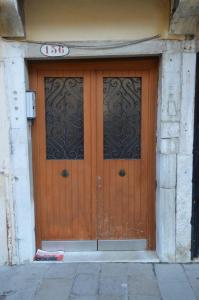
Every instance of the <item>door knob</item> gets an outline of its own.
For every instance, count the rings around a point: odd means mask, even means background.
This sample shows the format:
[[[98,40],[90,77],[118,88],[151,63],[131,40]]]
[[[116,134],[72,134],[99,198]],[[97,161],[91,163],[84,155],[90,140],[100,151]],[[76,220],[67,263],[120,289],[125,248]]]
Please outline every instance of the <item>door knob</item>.
[[[69,176],[69,172],[65,169],[63,171],[62,169],[61,176],[64,177],[68,177]]]
[[[126,174],[125,170],[123,169],[122,168],[119,172],[119,176],[122,177],[124,177]]]

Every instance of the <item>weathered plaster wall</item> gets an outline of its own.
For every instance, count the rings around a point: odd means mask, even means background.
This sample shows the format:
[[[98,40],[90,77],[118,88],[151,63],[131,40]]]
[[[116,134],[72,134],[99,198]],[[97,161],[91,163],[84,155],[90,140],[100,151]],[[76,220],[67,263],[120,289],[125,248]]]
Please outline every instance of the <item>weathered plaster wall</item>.
[[[157,182],[158,186],[157,193],[157,222],[160,226],[157,226],[157,249],[161,260],[170,262],[173,261],[185,262],[190,260],[191,225],[192,187],[192,160],[193,138],[194,95],[195,91],[195,63],[196,65],[195,42],[167,42],[167,50],[162,57],[162,63],[160,71],[158,125],[158,141],[157,148],[158,152],[157,165]]]
[[[6,69],[6,65],[4,57],[4,43],[0,39],[0,88],[1,92],[0,103],[1,108],[0,113],[0,138],[1,142],[0,153],[0,239],[1,243],[0,250],[0,264],[8,263],[10,264],[16,262],[17,258],[16,239],[15,205],[13,194],[13,184],[15,180],[15,177],[12,170],[12,141],[10,133],[10,116],[9,102],[7,96]]]
[[[1,142],[0,151],[0,239],[1,243],[0,250],[0,264],[5,264],[8,260],[8,251],[7,244],[8,246],[7,235],[7,222],[6,203],[7,199],[6,186],[6,181],[8,180],[9,158],[9,133],[8,116],[5,98],[4,75],[4,63],[2,58],[1,47],[1,42],[0,44],[0,84],[1,98],[0,121],[0,138]]]
[[[27,39],[43,41],[65,41],[94,40],[112,40],[139,39],[159,34],[163,36],[167,34],[169,27],[169,0],[144,0],[140,1],[124,0],[71,0],[67,1],[63,0],[59,0],[55,1],[51,0],[25,0],[25,19]]]
[[[177,187],[176,210],[176,261],[187,261],[190,255],[191,243],[191,221],[192,199],[192,177],[193,155],[193,147],[194,125],[194,108],[195,86],[196,58],[196,53],[183,53],[182,58],[181,88],[181,116],[179,142],[179,151],[177,157]]]
[[[34,209],[32,193],[31,170],[30,166],[31,158],[29,151],[29,138],[30,136],[28,123],[26,117],[26,103],[25,99],[26,83],[26,74],[23,47],[18,44],[3,43],[2,51],[4,70],[4,85],[5,97],[0,99],[1,105],[5,105],[5,109],[3,113],[2,111],[5,130],[2,139],[5,143],[5,150],[3,154],[4,162],[2,173],[4,191],[2,195],[6,202],[6,214],[8,227],[8,246],[9,262],[13,264],[32,260],[35,248],[34,223]],[[3,130],[1,130],[0,135],[1,135]]]

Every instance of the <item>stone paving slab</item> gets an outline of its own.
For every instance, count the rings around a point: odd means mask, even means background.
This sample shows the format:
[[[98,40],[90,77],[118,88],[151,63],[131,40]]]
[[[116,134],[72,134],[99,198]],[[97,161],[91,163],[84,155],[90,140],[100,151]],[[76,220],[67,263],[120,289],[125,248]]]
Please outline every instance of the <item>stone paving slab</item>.
[[[95,274],[99,273],[101,269],[101,265],[98,263],[83,263],[79,264],[77,269],[77,273],[88,274]]]
[[[161,295],[160,297],[154,296],[150,296],[136,295],[132,295],[134,296],[130,295],[128,299],[129,300],[162,300]]]
[[[101,275],[104,276],[116,276],[114,275],[120,276],[118,275],[122,276],[127,275],[127,272],[128,264],[124,263],[102,263],[101,266]]]
[[[154,278],[155,275],[154,270],[154,265],[152,264],[131,263],[128,263],[127,265],[128,275],[132,277],[139,278],[144,277],[142,276],[149,278]]]
[[[57,299],[67,300],[69,297],[71,290],[72,284],[72,280],[64,278],[55,279],[55,278],[48,279],[44,278],[40,286],[37,290],[33,299],[36,300],[59,300]]]
[[[199,298],[199,264],[186,264],[188,265],[183,265],[184,269],[190,284],[198,300]]]
[[[77,271],[78,265],[76,264],[51,264],[44,274],[44,278],[73,278],[75,275]]]
[[[100,296],[104,295],[107,296],[122,296],[126,294],[127,286],[127,280],[121,276],[112,276],[114,275],[100,278],[100,282],[99,293]]]
[[[139,263],[73,263],[69,264],[65,263],[37,263],[11,267],[0,267],[0,300],[179,300],[199,300],[199,264],[153,264],[149,263],[145,264]]]
[[[184,270],[182,266],[177,264],[157,264],[159,265],[155,265],[155,270],[158,280],[163,282],[165,281],[174,282],[178,281],[179,282],[186,282],[187,280]]]
[[[70,296],[69,300],[98,300],[98,296]]]
[[[155,278],[154,279],[143,277],[139,279],[134,279],[134,277],[130,277],[128,281],[128,291],[129,295],[138,295],[147,296],[160,297],[160,294],[158,284]]]
[[[185,300],[196,300],[197,298],[195,296],[193,291],[188,282],[184,282],[184,283],[176,281],[177,282],[173,282],[169,281],[164,283],[162,282],[159,284],[162,297],[165,300],[178,300],[176,299]]]
[[[183,267],[182,265],[172,264],[160,264],[155,266],[155,269],[159,286],[162,297],[165,300],[174,300],[178,299],[183,300],[195,300],[197,299],[184,271]]]
[[[74,279],[74,283],[72,289],[72,295],[83,296],[90,296],[97,295],[98,289],[98,276],[91,274],[77,274],[76,278]]]
[[[108,295],[110,296],[100,295],[102,296],[98,296],[97,300],[127,300],[122,296],[115,296],[117,295],[112,296]]]

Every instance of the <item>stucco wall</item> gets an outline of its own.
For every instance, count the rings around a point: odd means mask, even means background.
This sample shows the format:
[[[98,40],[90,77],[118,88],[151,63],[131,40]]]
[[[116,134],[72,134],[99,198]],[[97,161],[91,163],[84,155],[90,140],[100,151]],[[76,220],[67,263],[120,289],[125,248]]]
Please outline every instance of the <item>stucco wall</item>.
[[[101,40],[138,39],[160,34],[163,38],[167,35],[169,24],[169,0],[108,0],[58,0],[57,1],[51,0],[25,0],[25,12],[26,34],[27,39],[34,40],[47,41]]]

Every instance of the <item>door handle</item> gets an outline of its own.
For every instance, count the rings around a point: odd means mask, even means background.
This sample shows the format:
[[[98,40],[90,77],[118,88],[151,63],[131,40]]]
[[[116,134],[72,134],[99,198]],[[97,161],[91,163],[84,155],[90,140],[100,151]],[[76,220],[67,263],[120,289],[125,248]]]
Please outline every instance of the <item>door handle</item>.
[[[124,177],[126,174],[125,170],[123,169],[122,168],[119,172],[119,176],[122,177]]]
[[[69,172],[65,169],[63,171],[62,169],[61,176],[64,177],[68,177],[69,176]]]

